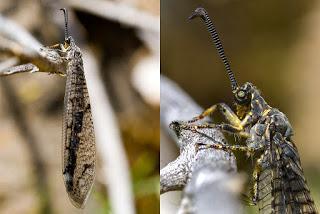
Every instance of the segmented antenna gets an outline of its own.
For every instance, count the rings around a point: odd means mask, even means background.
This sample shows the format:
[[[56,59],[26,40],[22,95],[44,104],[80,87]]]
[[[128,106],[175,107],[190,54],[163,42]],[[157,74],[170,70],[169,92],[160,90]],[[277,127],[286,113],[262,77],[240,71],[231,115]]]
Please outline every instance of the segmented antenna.
[[[65,40],[67,40],[69,36],[68,27],[68,12],[66,8],[61,8],[60,11],[61,9],[64,13],[65,23]]]
[[[237,82],[235,78],[234,74],[231,69],[230,64],[226,56],[221,42],[214,26],[207,13],[205,9],[201,7],[197,8],[195,10],[188,19],[190,20],[196,17],[200,17],[205,23],[209,32],[210,33],[214,43],[219,55],[222,60],[224,64],[228,75],[231,82],[231,86],[233,91],[238,87]]]

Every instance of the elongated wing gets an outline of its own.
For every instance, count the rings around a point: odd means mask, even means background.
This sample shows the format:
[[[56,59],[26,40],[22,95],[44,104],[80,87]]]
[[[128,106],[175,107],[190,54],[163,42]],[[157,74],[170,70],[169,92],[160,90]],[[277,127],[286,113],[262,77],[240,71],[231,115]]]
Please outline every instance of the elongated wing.
[[[273,173],[270,164],[270,150],[266,150],[263,155],[263,157],[261,161],[261,170],[257,183],[258,187],[257,188],[258,195],[257,200],[259,209],[259,213],[267,214],[268,213],[272,213],[272,207],[271,207],[273,199],[272,190],[272,185]]]
[[[63,133],[63,144],[62,148],[63,176],[67,192],[71,201],[76,207],[83,208],[92,186],[95,174],[95,145],[94,132],[89,97],[86,82],[84,74],[83,65],[80,52],[79,58],[75,59],[69,63],[67,70],[66,91],[65,90],[64,110]]]
[[[284,190],[286,201],[286,205],[288,213],[317,213],[317,211],[305,178],[304,177],[303,170],[301,166],[300,159],[296,148],[293,143],[287,141],[283,141],[280,145],[282,153],[281,157],[284,159],[284,163],[282,167],[283,175]]]
[[[265,152],[262,162],[262,167],[258,182],[258,204],[260,213],[300,213],[317,213],[314,203],[311,197],[310,192],[303,174],[299,156],[295,145],[291,142],[287,141],[280,137],[271,142],[270,147]]]

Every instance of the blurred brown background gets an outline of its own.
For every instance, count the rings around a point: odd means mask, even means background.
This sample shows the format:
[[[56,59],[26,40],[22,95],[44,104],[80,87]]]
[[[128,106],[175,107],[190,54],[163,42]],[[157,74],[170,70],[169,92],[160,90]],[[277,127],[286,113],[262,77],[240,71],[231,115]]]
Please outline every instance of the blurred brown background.
[[[73,37],[80,48],[90,47],[96,57],[107,93],[114,109],[129,163],[136,209],[136,213],[142,213],[159,212],[159,95],[154,88],[146,95],[142,86],[158,85],[139,74],[144,61],[152,56],[153,64],[159,63],[157,55],[152,48],[160,45],[141,35],[144,31],[148,31],[150,26],[143,27],[143,21],[138,26],[134,23],[139,19],[126,20],[126,13],[117,13],[118,17],[99,15],[99,10],[103,11],[105,3],[114,7],[116,12],[125,8],[129,11],[134,10],[138,17],[140,13],[149,15],[155,19],[159,19],[159,0],[150,1],[136,0],[110,1],[106,0],[90,1],[90,9],[80,2],[86,1],[71,1],[31,0],[21,1],[1,0],[0,5],[0,14],[22,26],[45,46],[63,42],[64,36],[64,21],[62,13],[58,8],[67,7],[69,11],[69,32]],[[68,199],[63,182],[61,170],[61,145],[63,102],[65,83],[65,78],[55,75],[50,75],[43,73],[22,74],[1,78],[0,86],[0,213],[111,213],[111,207],[107,192],[108,185],[106,184],[101,171],[101,163],[98,158],[96,181],[84,211],[74,208]],[[34,164],[35,154],[24,134],[26,131],[33,136],[32,143],[39,152],[38,159],[44,168],[43,178]],[[0,51],[0,64],[11,57],[1,46]],[[159,71],[156,67],[147,72],[159,79]],[[17,117],[15,109],[19,109],[23,117]],[[26,122],[27,130],[20,124],[21,119]]]
[[[188,22],[187,18],[195,8],[200,6],[205,7],[216,27],[239,84],[246,82],[252,82],[262,91],[262,95],[271,106],[278,108],[288,116],[295,132],[294,139],[299,151],[307,180],[318,207],[320,206],[320,157],[319,153],[320,149],[320,113],[319,109],[320,99],[320,60],[318,59],[320,47],[320,1],[247,1],[225,0],[210,1],[180,0],[161,0],[161,72],[178,83],[185,90],[204,108],[216,103],[224,102],[232,106],[233,99],[229,82],[223,65],[211,40],[203,22],[199,18]],[[251,161],[241,156],[238,160],[240,171],[252,167]]]

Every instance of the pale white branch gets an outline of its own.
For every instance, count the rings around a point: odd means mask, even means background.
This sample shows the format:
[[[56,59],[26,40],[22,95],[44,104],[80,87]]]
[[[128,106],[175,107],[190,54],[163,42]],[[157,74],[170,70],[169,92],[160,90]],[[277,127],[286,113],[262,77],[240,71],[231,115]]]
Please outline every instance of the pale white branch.
[[[161,80],[161,125],[168,133],[176,135],[175,139],[177,144],[180,148],[180,154],[178,158],[160,170],[160,185],[161,193],[174,190],[183,189],[183,195],[180,206],[179,213],[213,213],[241,213],[240,205],[237,199],[237,195],[241,188],[242,181],[236,173],[236,162],[233,154],[221,150],[209,149],[205,149],[197,150],[199,143],[206,144],[225,144],[226,142],[222,134],[217,129],[202,129],[196,132],[183,128],[181,122],[176,121],[170,125],[171,131],[168,125],[172,120],[186,120],[190,119],[201,112],[202,110],[186,93],[173,82],[162,75]]]

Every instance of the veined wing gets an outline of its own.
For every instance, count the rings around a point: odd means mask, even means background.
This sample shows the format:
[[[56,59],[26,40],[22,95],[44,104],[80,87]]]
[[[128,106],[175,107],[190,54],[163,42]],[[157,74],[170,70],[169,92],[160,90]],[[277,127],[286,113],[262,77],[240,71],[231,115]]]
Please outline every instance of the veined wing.
[[[297,150],[295,146],[292,142],[287,141],[283,141],[279,145],[281,149],[282,153],[281,152],[284,165],[282,166],[284,178],[283,180],[284,184],[284,189],[286,200],[286,205],[288,213],[317,213],[317,211],[305,178],[304,177],[303,171],[300,160]]]
[[[72,203],[77,207],[82,208],[84,205],[91,189],[94,180],[95,172],[95,146],[94,131],[91,112],[90,102],[83,69],[82,59],[78,59],[74,62],[69,62],[72,63],[68,66],[67,75],[64,105],[63,137],[63,145],[62,149],[63,175],[66,188],[67,191]]]
[[[273,138],[269,148],[265,152],[262,164],[261,174],[258,181],[258,204],[260,213],[286,213],[290,214],[311,213],[317,213],[314,203],[311,197],[310,192],[303,174],[299,156],[295,145],[291,142],[284,140],[280,134]]]
[[[272,203],[274,199],[273,192],[272,193],[273,188],[274,172],[272,171],[271,164],[271,156],[270,149],[267,149],[264,153],[261,162],[261,167],[260,176],[258,177],[257,186],[258,184],[257,192],[258,196],[257,199],[259,211],[259,213],[267,214],[272,213]]]

